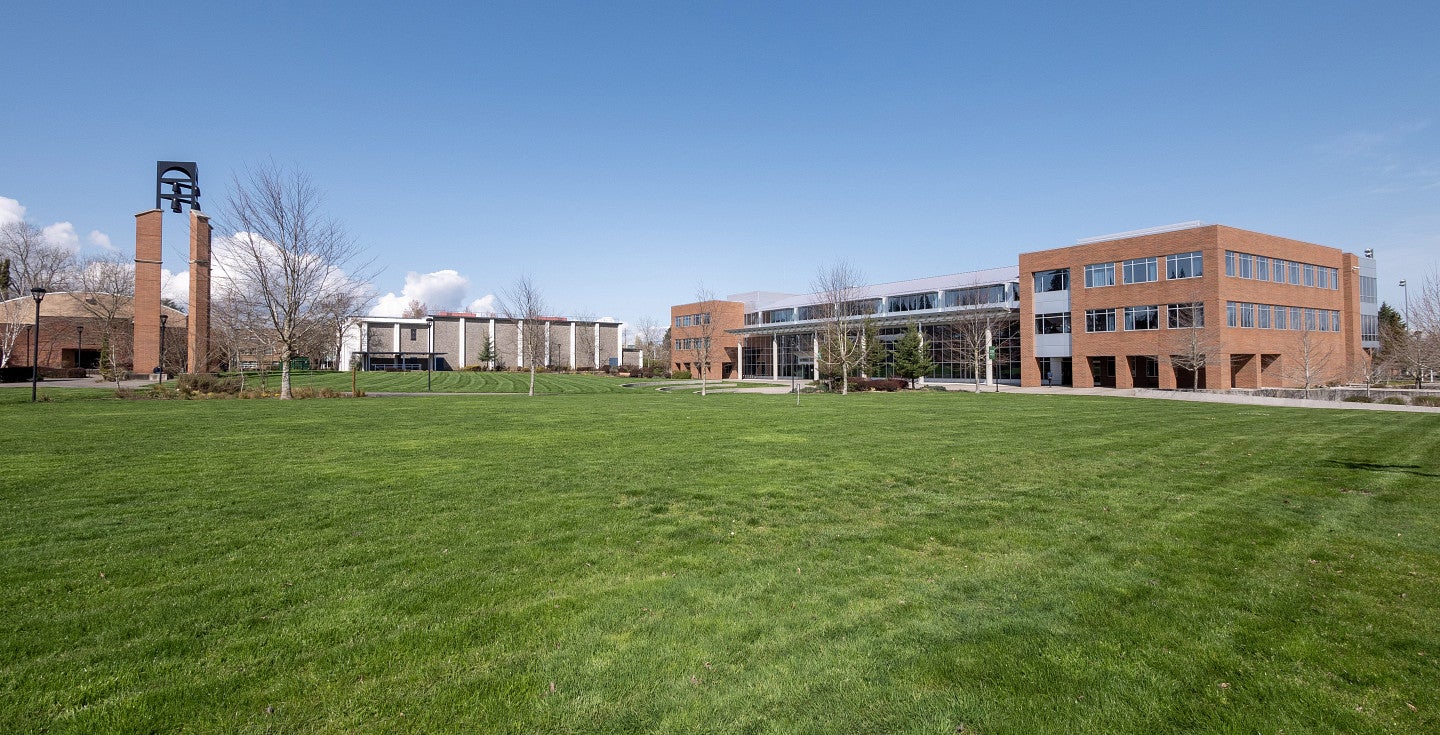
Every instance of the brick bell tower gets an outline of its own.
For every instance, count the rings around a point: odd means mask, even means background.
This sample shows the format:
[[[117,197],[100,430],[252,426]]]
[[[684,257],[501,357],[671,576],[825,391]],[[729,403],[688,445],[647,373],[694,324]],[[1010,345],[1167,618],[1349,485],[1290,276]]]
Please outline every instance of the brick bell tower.
[[[162,238],[163,224],[162,203],[169,201],[171,213],[179,213],[188,204],[190,217],[189,282],[189,309],[187,329],[187,368],[189,372],[209,372],[213,366],[210,356],[210,307],[211,229],[208,217],[200,211],[197,163],[192,162],[159,161],[157,165],[155,208],[136,214],[134,324],[134,370],[149,373],[160,366]]]

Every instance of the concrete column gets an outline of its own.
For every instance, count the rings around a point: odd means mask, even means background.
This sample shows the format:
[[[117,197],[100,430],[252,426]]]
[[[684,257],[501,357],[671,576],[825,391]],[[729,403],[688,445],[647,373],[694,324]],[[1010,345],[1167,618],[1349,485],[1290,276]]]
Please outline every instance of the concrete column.
[[[737,348],[736,371],[736,380],[744,380],[743,365],[744,353],[746,337],[741,335]]]
[[[489,319],[488,330],[488,335],[490,343],[492,347],[492,350],[498,358],[498,348],[496,345],[496,322],[493,317]],[[486,367],[492,369],[495,367],[495,363],[493,362]]]
[[[819,363],[818,359],[819,355],[818,332],[812,332],[812,359],[814,360],[812,372],[812,379],[817,381],[820,379],[819,370]]]
[[[136,372],[147,373],[159,365],[159,337],[160,329],[163,214],[158,208],[136,214],[135,295],[133,301],[133,367]]]
[[[458,350],[459,354],[458,359],[458,366],[462,369],[466,367],[467,361],[466,326],[466,321],[464,317],[458,319],[458,327],[459,331],[457,339]]]
[[[574,370],[576,366],[575,351],[576,326],[575,322],[572,321],[570,325],[570,333],[569,338],[570,342],[569,347],[569,369]]]
[[[543,324],[544,342],[544,351],[543,349],[544,358],[540,365],[550,367],[550,359],[551,333],[551,327],[552,323],[547,321]]]
[[[602,367],[600,359],[600,338],[601,334],[600,325],[598,322],[593,325],[593,338],[594,366],[598,369]],[[619,342],[620,346],[623,352],[623,342]],[[642,368],[643,366],[643,352],[642,354]]]
[[[187,369],[193,373],[210,372],[213,366],[210,356],[211,247],[211,228],[208,216],[192,208],[190,212],[189,308],[187,331]]]
[[[393,326],[393,332],[392,349],[397,353],[399,353],[401,349],[401,326],[399,322],[396,322]]]
[[[772,369],[773,377],[776,381],[780,378],[779,373],[779,358],[778,335],[771,335],[772,345]]]
[[[991,356],[991,351],[993,348],[993,330],[987,327],[985,334],[986,355],[985,364],[985,384],[990,385],[994,385],[995,381],[994,372],[994,362]]]
[[[516,368],[522,368],[526,367],[524,363],[524,355],[525,351],[524,340],[524,320],[516,320],[515,326],[516,330]]]

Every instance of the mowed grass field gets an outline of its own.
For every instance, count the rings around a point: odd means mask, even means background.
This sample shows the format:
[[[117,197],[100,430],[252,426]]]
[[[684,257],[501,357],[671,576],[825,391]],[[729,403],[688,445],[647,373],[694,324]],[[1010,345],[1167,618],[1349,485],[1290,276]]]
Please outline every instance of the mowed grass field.
[[[479,396],[278,401],[68,401],[0,406],[0,732],[793,733],[1323,733],[1440,732],[1440,417],[1421,414],[1268,408],[1083,397],[933,393],[830,396],[695,395],[636,392],[516,398]]]
[[[497,393],[528,393],[530,376],[528,372],[508,372],[437,371],[430,374],[428,389],[433,392]],[[646,382],[642,379],[625,379],[600,375],[580,375],[540,372],[535,377],[536,394],[579,394],[629,392],[624,384]],[[427,374],[424,370],[403,372],[359,372],[355,374],[356,387],[370,393],[392,392],[403,393],[427,391]],[[304,371],[292,375],[292,387],[328,388],[335,391],[350,392],[352,385],[350,372]],[[272,390],[278,390],[281,374],[273,372],[264,376],[265,384]],[[261,386],[259,374],[249,372],[245,378],[247,388]]]

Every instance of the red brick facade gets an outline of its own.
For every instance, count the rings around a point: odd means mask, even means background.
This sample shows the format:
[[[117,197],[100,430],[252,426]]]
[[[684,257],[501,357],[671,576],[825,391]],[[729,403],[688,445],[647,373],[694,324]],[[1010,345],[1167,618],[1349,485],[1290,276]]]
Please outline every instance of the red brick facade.
[[[727,330],[743,327],[745,305],[741,302],[715,300],[671,306],[671,370],[690,370],[694,378],[701,378],[702,363],[706,365],[704,376],[708,379],[720,379],[737,377],[740,338]],[[702,354],[693,341],[704,339],[708,333],[710,341],[709,361],[702,360]]]
[[[1299,386],[1309,374],[1312,383],[1341,379],[1353,374],[1362,359],[1359,322],[1359,280],[1357,256],[1333,248],[1222,226],[1205,226],[1023,254],[1020,258],[1022,385],[1041,385],[1047,376],[1046,364],[1037,357],[1036,290],[1033,273],[1055,269],[1069,269],[1070,383],[1075,386],[1110,385],[1121,388],[1149,385],[1161,388],[1190,387],[1191,373],[1177,366],[1177,356],[1193,352],[1192,333],[1208,353],[1200,388]],[[1274,258],[1338,271],[1338,288],[1325,288],[1226,275],[1226,251],[1265,258],[1273,266]],[[1227,306],[1231,302],[1251,305],[1252,319],[1261,307],[1285,306],[1340,314],[1339,331],[1227,326]],[[1170,329],[1167,306],[1186,303],[1204,303],[1204,329]],[[1167,256],[1201,252],[1203,276],[1191,278],[1167,279]],[[1157,280],[1126,284],[1122,264],[1125,260],[1155,257]],[[1158,306],[1158,329],[1126,330],[1124,308]],[[1087,332],[1087,310],[1115,309],[1115,331]],[[1086,265],[1110,263],[1114,270],[1114,285],[1086,287]]]

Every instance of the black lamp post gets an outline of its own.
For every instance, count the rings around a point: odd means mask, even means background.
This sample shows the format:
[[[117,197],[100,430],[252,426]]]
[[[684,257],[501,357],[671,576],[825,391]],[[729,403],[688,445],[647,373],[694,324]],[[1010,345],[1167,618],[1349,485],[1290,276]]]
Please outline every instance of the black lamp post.
[[[165,378],[165,358],[166,324],[168,320],[168,315],[163,313],[160,316],[160,344],[159,367],[159,377],[157,382],[163,382]]]
[[[428,355],[427,364],[427,392],[431,392],[432,388],[432,379],[434,354],[434,336],[433,332],[434,316],[426,316],[427,326]]]
[[[45,288],[36,286],[31,289],[31,294],[35,304],[35,315],[34,326],[32,330],[32,402],[38,402],[38,360],[40,329],[40,305],[47,292]]]
[[[75,368],[83,369],[82,361],[83,339],[83,325],[76,325],[77,339],[77,351]]]

